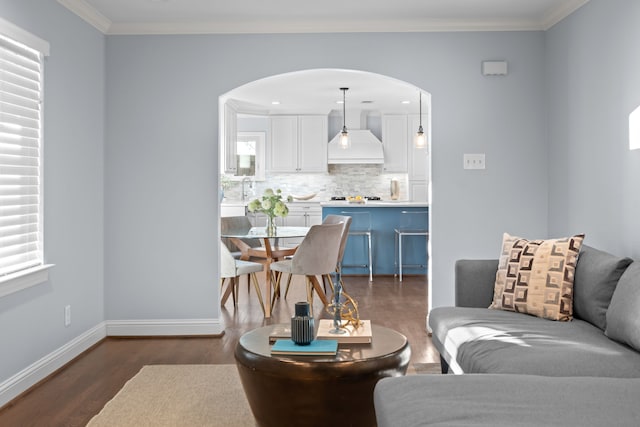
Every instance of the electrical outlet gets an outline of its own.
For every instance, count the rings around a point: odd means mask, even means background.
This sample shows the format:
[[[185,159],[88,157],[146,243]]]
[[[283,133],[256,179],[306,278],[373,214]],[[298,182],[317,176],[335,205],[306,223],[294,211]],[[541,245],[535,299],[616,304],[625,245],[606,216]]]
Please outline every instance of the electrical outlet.
[[[64,322],[65,326],[70,326],[71,322],[71,307],[70,305],[66,305],[64,309],[65,318]]]
[[[463,154],[463,169],[485,169],[485,154],[484,153],[480,154]]]

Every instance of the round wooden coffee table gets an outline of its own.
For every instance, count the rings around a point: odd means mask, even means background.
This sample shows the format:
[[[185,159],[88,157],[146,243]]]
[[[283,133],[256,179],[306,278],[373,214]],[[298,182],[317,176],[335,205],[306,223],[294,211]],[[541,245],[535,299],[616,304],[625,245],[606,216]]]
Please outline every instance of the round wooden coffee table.
[[[373,389],[380,378],[405,375],[408,366],[411,352],[406,336],[388,328],[372,325],[373,338],[371,344],[340,344],[336,356],[286,356],[270,354],[269,335],[274,326],[267,326],[250,331],[241,337],[235,351],[235,359],[245,393],[258,425],[262,427],[295,425],[314,426],[376,426],[376,421],[373,400]]]

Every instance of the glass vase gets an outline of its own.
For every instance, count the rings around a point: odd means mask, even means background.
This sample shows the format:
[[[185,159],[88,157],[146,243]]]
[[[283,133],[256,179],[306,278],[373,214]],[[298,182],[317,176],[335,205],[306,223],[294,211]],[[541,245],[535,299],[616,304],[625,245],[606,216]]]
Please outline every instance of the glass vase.
[[[265,229],[267,236],[275,236],[277,231],[277,225],[276,227],[275,217],[271,216],[267,216],[266,228]]]

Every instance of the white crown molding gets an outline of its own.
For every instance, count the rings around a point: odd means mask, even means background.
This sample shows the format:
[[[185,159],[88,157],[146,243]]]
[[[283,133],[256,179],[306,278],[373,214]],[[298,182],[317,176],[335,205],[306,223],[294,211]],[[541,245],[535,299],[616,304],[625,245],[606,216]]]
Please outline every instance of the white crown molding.
[[[157,320],[151,319],[149,320],[114,320],[106,321],[106,330],[107,336],[185,336],[208,335],[219,335],[223,333],[222,325],[218,319],[163,319]]]
[[[542,29],[546,31],[570,15],[578,9],[590,1],[588,0],[574,0],[572,1],[562,5],[562,7],[552,10],[546,18],[542,25]]]
[[[191,34],[275,34],[312,33],[360,33],[369,32],[373,33],[390,32],[406,33],[411,32],[454,32],[477,31],[545,31],[588,2],[590,0],[572,0],[551,11],[540,21],[531,20],[525,21],[444,21],[417,19],[412,21],[402,20],[396,21],[384,20],[364,22],[356,20],[339,22],[336,20],[328,22],[289,20],[276,21],[272,20],[249,21],[245,20],[233,21],[190,22],[123,23],[113,22],[84,0],[58,0],[59,3],[73,12],[103,33],[109,35],[168,35]]]
[[[298,20],[294,22],[279,22],[269,21],[253,22],[237,21],[189,23],[113,23],[108,31],[108,35],[149,35],[210,34],[285,34],[308,33],[377,33],[442,32],[487,31],[532,31],[544,29],[542,24],[534,22],[499,21],[493,22],[462,21],[458,22],[449,21],[445,22],[423,20],[419,21],[392,21],[360,22],[356,21],[348,22],[306,22]]]
[[[50,353],[1,383],[0,384],[0,407],[1,407],[56,371],[107,336],[106,331],[105,323],[103,322]]]
[[[83,0],[58,0],[58,2],[104,34],[109,33],[112,22],[92,6]]]

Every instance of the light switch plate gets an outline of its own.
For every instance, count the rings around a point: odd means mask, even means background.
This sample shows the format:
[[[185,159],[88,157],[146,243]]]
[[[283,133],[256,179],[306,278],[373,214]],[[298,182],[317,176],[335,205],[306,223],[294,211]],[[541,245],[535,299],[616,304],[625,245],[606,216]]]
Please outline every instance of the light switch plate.
[[[466,152],[463,156],[463,169],[485,169],[485,153],[479,154],[466,154]]]

